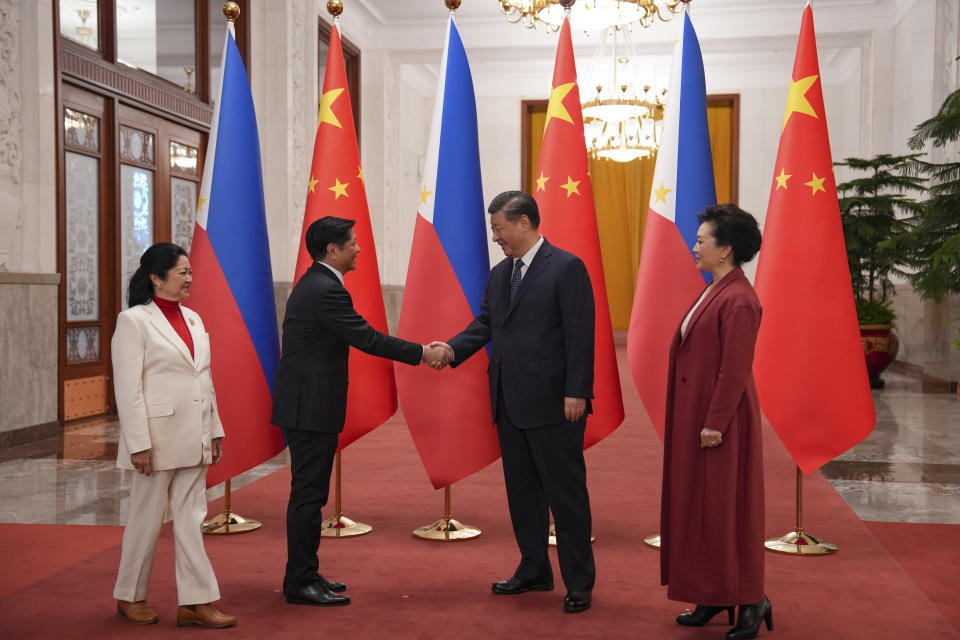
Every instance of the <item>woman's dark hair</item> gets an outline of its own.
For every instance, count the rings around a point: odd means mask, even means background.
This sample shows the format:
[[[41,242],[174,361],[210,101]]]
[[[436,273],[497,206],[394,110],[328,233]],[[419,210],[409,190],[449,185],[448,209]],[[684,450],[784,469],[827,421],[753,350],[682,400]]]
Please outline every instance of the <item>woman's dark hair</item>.
[[[332,216],[325,216],[315,221],[308,227],[305,237],[306,249],[313,260],[321,260],[327,255],[327,248],[330,243],[336,244],[341,250],[350,238],[350,232],[356,221]]]
[[[734,264],[738,266],[752,260],[760,249],[762,238],[757,221],[753,216],[733,204],[720,204],[709,206],[697,216],[700,222],[711,222],[713,226],[713,234],[718,246],[732,246]]]
[[[153,288],[150,275],[156,275],[166,282],[168,272],[177,264],[180,256],[188,256],[187,252],[180,246],[172,243],[161,242],[153,245],[144,252],[140,259],[140,264],[130,280],[127,295],[128,307],[148,303],[153,297]]]
[[[506,219],[512,223],[516,223],[522,215],[526,215],[530,222],[530,226],[537,229],[540,223],[540,217],[537,203],[531,195],[523,191],[504,191],[492,199],[488,209],[488,214],[503,212]]]

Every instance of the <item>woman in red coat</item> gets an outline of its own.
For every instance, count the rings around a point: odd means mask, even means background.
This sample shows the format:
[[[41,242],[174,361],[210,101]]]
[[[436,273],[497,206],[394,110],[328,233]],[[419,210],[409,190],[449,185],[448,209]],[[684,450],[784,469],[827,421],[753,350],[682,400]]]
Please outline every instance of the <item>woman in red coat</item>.
[[[764,590],[764,497],[760,410],[751,368],[761,316],[759,300],[739,265],[753,259],[760,247],[761,235],[755,218],[731,204],[708,207],[703,213],[693,252],[698,270],[712,273],[712,280],[682,319],[671,346],[667,396],[661,520],[661,579],[669,599],[697,603],[695,610],[677,617],[679,625],[703,626],[718,613],[726,611],[732,625],[734,605],[740,605],[737,626],[725,635],[730,640],[756,638],[761,620],[772,630],[772,608]]]

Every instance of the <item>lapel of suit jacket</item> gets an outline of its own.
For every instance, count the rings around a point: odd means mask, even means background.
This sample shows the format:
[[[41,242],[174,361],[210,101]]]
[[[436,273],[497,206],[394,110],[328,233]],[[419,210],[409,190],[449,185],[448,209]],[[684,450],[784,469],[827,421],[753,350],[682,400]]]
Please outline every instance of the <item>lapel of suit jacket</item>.
[[[144,305],[140,305],[148,316],[151,323],[158,332],[171,342],[190,364],[196,367],[194,359],[190,354],[188,347],[176,332],[157,305],[151,301]],[[195,353],[198,352],[195,345]]]
[[[509,308],[506,317],[508,318],[537,278],[545,271],[552,255],[552,245],[545,239],[536,254],[531,264],[527,266],[527,270],[522,279],[516,296]],[[510,276],[512,279],[512,270],[515,266],[511,265],[511,271]],[[509,297],[509,280],[507,289]]]
[[[712,290],[707,295],[694,312],[681,339],[680,346],[682,347],[688,338],[695,324],[703,314],[705,310],[713,300],[715,300],[719,293],[727,287],[733,282],[746,277],[741,268],[737,267],[726,276],[713,286]]]
[[[207,342],[202,340],[205,332],[201,331],[201,326],[194,318],[199,316],[194,311],[181,305],[181,310],[193,341],[194,349],[193,363],[195,367],[199,367],[202,346]]]

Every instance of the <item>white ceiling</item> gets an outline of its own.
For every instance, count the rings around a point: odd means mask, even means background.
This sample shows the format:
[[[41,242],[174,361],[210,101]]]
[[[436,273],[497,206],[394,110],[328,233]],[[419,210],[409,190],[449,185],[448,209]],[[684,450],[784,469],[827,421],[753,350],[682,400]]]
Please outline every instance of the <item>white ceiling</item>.
[[[690,11],[700,41],[707,70],[708,90],[714,90],[779,85],[792,67],[805,0],[691,0]],[[490,95],[520,95],[531,92],[530,80],[537,77],[550,77],[556,51],[557,35],[508,23],[499,10],[499,0],[463,0],[455,18],[468,53],[478,93]],[[365,48],[390,50],[406,68],[403,76],[424,96],[432,95],[447,11],[443,0],[346,0],[341,24],[344,34]],[[844,84],[859,67],[862,52],[874,32],[892,28],[907,11],[926,10],[929,0],[812,0],[822,74],[825,84]],[[658,22],[648,29],[634,28],[632,38],[635,56],[658,78],[666,73],[678,24],[676,20],[666,23]],[[599,35],[574,32],[573,38],[581,79],[589,74]],[[325,0],[316,0],[319,13],[326,15]]]

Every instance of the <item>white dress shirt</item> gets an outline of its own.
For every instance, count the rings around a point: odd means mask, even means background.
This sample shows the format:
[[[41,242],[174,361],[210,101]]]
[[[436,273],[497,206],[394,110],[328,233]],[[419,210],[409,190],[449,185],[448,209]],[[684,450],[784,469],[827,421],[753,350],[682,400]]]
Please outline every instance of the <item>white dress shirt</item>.
[[[345,286],[344,276],[339,270],[332,266],[322,261],[317,260],[316,263],[321,264],[333,272],[341,284],[341,285]]]
[[[541,235],[538,240],[528,252],[522,256],[514,258],[514,269],[516,266],[516,261],[523,259],[523,264],[521,268],[521,282],[539,249],[542,245],[544,241],[544,237]]]

